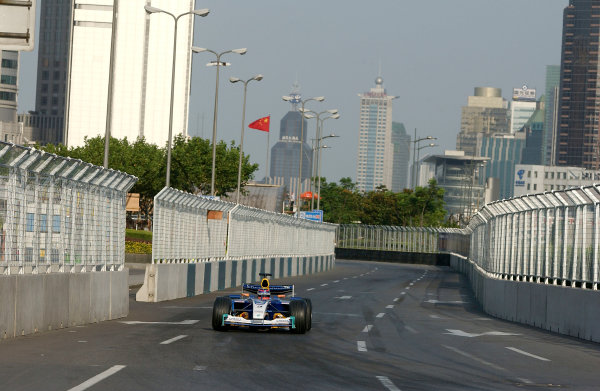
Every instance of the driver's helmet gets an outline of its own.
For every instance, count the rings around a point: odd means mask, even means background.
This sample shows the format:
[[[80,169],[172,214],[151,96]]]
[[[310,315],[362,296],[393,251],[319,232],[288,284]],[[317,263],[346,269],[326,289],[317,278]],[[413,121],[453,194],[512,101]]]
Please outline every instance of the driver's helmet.
[[[262,289],[258,289],[257,294],[258,298],[262,300],[266,300],[270,299],[270,290],[261,288]]]

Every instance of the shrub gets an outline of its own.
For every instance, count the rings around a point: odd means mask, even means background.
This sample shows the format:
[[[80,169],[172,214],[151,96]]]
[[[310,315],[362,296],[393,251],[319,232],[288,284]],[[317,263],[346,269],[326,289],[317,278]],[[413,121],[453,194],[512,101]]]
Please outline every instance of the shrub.
[[[152,244],[148,243],[138,242],[129,241],[125,241],[125,252],[127,253],[144,254],[151,254],[152,252]]]

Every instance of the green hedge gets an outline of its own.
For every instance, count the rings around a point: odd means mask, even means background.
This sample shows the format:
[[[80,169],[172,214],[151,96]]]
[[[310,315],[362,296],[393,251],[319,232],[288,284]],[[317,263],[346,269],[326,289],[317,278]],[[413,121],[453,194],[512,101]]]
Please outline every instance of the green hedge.
[[[152,252],[152,244],[148,243],[138,242],[125,241],[125,252],[127,253],[146,254],[151,254]]]
[[[151,242],[152,240],[152,233],[153,232],[149,231],[130,229],[126,229],[126,239],[138,239],[147,241]]]

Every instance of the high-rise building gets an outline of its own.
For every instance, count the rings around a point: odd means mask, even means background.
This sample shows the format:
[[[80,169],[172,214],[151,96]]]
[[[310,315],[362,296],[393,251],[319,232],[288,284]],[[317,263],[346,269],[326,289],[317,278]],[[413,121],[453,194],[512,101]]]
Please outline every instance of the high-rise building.
[[[555,165],[557,128],[558,123],[559,99],[560,71],[560,66],[556,65],[549,65],[546,67],[545,94],[545,113],[544,124],[542,165]]]
[[[525,145],[520,162],[522,164],[526,164],[541,165],[543,160],[543,143],[544,129],[545,107],[545,98],[543,95],[539,102],[537,102],[537,108],[533,114],[523,126],[521,131],[525,134]]]
[[[392,100],[397,97],[387,94],[383,86],[383,80],[380,76],[375,79],[375,87],[369,91],[359,95],[361,99],[360,110],[359,137],[357,167],[357,187],[359,191],[367,192],[372,191],[383,185],[389,190],[393,188],[394,154],[394,145],[392,141]]]
[[[74,10],[72,17],[71,45],[68,75],[66,122],[65,126],[67,146],[82,145],[85,137],[103,136],[106,130],[113,11],[113,4],[118,3],[118,15],[115,37],[113,82],[111,92],[111,137],[135,139],[142,136],[150,143],[165,146],[168,137],[173,46],[174,20],[166,14],[160,13],[148,15],[143,7],[150,2],[143,0],[73,0]],[[186,15],[179,20],[177,32],[177,45],[173,110],[173,137],[180,132],[187,136],[188,111],[191,65],[191,49],[194,15]],[[152,5],[176,15],[192,11],[194,0],[152,0]]]
[[[600,153],[599,124],[600,102],[600,72],[598,60],[598,47],[600,43],[600,0],[570,0],[563,13],[563,33],[561,63],[560,98],[559,124],[558,128],[556,165],[582,167],[596,170],[600,168]]]
[[[509,133],[509,127],[508,106],[506,100],[502,98],[501,89],[489,87],[475,87],[474,92],[474,96],[469,96],[467,100],[467,106],[462,106],[461,121],[461,129],[457,137],[457,150],[464,151],[467,156],[477,156],[477,134],[482,133],[489,135],[499,133]]]
[[[278,142],[271,148],[270,172],[267,183],[285,186],[289,194],[297,194],[296,190],[298,185],[298,179],[300,159],[300,151],[302,127],[302,121],[304,121],[304,130],[302,140],[303,145],[302,150],[303,157],[302,162],[302,182],[300,193],[309,190],[309,181],[312,170],[312,148],[306,143],[308,130],[307,124],[307,120],[303,119],[298,109],[298,104],[301,98],[300,94],[295,89],[291,95],[292,110],[287,113],[280,121],[280,133]]]
[[[409,187],[408,182],[408,171],[410,156],[411,136],[407,134],[404,123],[392,122],[392,133],[393,155],[393,167],[392,186],[390,190],[394,192],[400,192],[404,189]]]
[[[525,84],[522,88],[513,88],[513,96],[510,105],[510,132],[513,133],[519,132],[533,114],[537,108],[536,97],[536,89],[529,89]]]
[[[18,83],[19,61],[19,51],[0,50],[0,59],[1,63],[0,70],[0,122],[8,122],[12,123],[16,122],[17,118],[16,112],[17,108]]]

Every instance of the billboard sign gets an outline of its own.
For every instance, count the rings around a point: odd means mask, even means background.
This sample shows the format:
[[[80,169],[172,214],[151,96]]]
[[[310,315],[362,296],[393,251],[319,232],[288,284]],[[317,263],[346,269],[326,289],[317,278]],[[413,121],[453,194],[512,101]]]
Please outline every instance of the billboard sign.
[[[321,210],[314,210],[312,211],[300,211],[298,215],[299,218],[301,218],[309,220],[318,222],[322,222],[323,220],[323,211]]]
[[[0,49],[6,50],[23,51],[32,51],[34,46],[36,11],[36,0],[0,0]]]
[[[526,84],[520,88],[514,88],[513,91],[513,100],[518,101],[535,101],[536,99],[536,89],[529,89]]]

